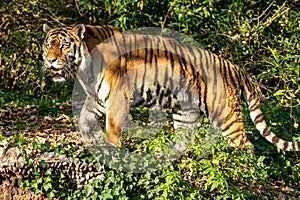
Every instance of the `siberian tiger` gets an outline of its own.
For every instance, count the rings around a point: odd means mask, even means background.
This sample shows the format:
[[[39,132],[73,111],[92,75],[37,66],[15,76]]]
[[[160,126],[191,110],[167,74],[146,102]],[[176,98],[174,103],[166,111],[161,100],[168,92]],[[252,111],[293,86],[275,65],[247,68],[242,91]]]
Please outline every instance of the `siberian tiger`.
[[[247,103],[251,119],[262,136],[279,148],[289,151],[298,151],[300,147],[300,142],[289,142],[281,139],[271,132],[266,123],[260,108],[260,103],[254,84],[241,68],[220,57],[201,48],[181,43],[177,40],[156,35],[148,35],[129,33],[121,33],[118,28],[110,26],[92,26],[80,24],[72,27],[64,27],[53,29],[45,24],[42,29],[47,33],[43,47],[44,70],[51,69],[54,75],[53,80],[57,82],[63,81],[75,75],[86,92],[87,96],[79,118],[79,127],[82,135],[88,139],[93,137],[91,127],[101,118],[105,117],[106,125],[107,142],[117,146],[121,145],[120,140],[124,123],[131,106],[146,105],[151,106],[160,105],[173,107],[174,128],[182,125],[189,128],[195,128],[201,114],[205,113],[213,125],[221,128],[223,135],[229,138],[229,144],[234,147],[242,147],[250,143],[246,137],[240,103],[242,97]]]

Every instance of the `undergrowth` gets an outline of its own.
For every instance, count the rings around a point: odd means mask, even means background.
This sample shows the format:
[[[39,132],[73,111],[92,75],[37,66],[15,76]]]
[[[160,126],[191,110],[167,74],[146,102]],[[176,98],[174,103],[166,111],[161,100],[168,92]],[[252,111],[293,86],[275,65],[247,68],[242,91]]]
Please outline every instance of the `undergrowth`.
[[[273,132],[282,138],[289,140],[299,141],[300,108],[299,75],[300,71],[299,58],[299,31],[300,27],[299,1],[227,1],[226,5],[223,1],[127,1],[93,1],[89,0],[69,1],[53,1],[15,0],[0,2],[0,18],[0,110],[9,110],[10,106],[19,107],[27,112],[13,118],[14,121],[0,122],[0,130],[13,128],[10,135],[0,134],[0,142],[9,138],[9,145],[21,148],[28,144],[28,137],[21,134],[23,130],[37,131],[46,115],[52,117],[64,113],[71,117],[72,111],[58,107],[63,103],[71,101],[73,82],[62,84],[54,84],[48,75],[42,76],[40,70],[43,64],[41,58],[42,52],[41,45],[45,35],[42,31],[42,24],[47,23],[53,27],[71,25],[76,23],[95,24],[109,24],[117,26],[124,30],[142,27],[163,27],[178,31],[194,38],[202,47],[226,58],[243,67],[261,88],[263,113]],[[92,181],[80,188],[75,187],[65,174],[56,174],[50,169],[45,168],[43,161],[36,166],[34,176],[29,179],[24,179],[21,186],[26,189],[30,189],[37,193],[44,193],[48,198],[75,199],[246,199],[275,199],[281,191],[289,191],[299,198],[300,184],[300,165],[299,152],[283,152],[267,142],[260,136],[253,126],[247,110],[244,105],[245,124],[248,136],[255,148],[253,152],[248,148],[238,149],[229,148],[225,140],[220,139],[207,154],[203,155],[203,140],[208,135],[209,127],[206,119],[195,135],[194,142],[177,159],[166,166],[155,171],[143,173],[122,172],[102,164],[88,151],[77,154],[76,147],[67,143],[63,148],[47,142],[43,144],[33,144],[34,148],[43,152],[51,151],[76,157],[85,162],[95,163],[104,173],[104,177]],[[140,140],[124,135],[124,148],[133,152],[153,151],[174,137],[166,130],[158,135]],[[134,113],[137,120],[147,117],[140,113]],[[27,108],[26,105],[34,105],[40,108]],[[34,157],[30,157],[27,161],[30,165]],[[73,122],[69,122],[68,126],[75,126]],[[33,121],[26,122],[31,116]]]

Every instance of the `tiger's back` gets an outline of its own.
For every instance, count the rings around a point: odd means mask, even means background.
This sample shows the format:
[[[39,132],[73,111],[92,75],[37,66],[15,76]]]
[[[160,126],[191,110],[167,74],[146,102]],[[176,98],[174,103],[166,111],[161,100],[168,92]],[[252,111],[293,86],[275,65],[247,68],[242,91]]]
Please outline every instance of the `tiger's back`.
[[[258,130],[268,141],[285,150],[296,151],[300,148],[300,142],[288,142],[280,139],[269,130],[259,107],[259,100],[254,85],[242,69],[224,59],[200,48],[181,43],[173,39],[168,39],[160,36],[131,34],[112,34],[110,39],[107,34],[103,37],[109,39],[97,44],[91,39],[104,36],[95,36],[85,41],[88,37],[84,35],[88,29],[79,30],[73,27],[73,34],[80,38],[85,52],[80,54],[85,63],[78,64],[77,74],[87,94],[95,94],[87,97],[86,101],[80,116],[79,125],[83,135],[91,136],[89,125],[96,122],[99,117],[106,116],[107,141],[119,147],[122,127],[131,106],[146,103],[152,105],[156,104],[160,105],[169,104],[173,107],[174,126],[181,125],[191,128],[195,128],[201,112],[205,113],[214,125],[221,128],[224,136],[229,137],[231,146],[241,147],[249,143],[246,137],[240,103],[241,91],[248,106],[251,118]],[[91,88],[84,77],[94,77]],[[50,52],[51,48],[44,50]],[[61,64],[62,68],[66,66]],[[92,72],[91,76],[87,75]]]

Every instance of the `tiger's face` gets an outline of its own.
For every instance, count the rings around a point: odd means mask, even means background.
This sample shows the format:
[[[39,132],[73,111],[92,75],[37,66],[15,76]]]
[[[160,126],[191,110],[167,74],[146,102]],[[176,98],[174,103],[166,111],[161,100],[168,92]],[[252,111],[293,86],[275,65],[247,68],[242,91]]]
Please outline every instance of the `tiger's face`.
[[[42,71],[51,70],[53,74],[53,82],[62,82],[73,76],[76,72],[82,61],[86,47],[84,45],[82,41],[84,34],[85,30],[85,26],[81,24],[73,27],[60,28],[54,29],[50,28],[47,24],[44,24],[43,27],[44,32],[47,33],[45,40],[43,44],[43,53],[44,67]]]

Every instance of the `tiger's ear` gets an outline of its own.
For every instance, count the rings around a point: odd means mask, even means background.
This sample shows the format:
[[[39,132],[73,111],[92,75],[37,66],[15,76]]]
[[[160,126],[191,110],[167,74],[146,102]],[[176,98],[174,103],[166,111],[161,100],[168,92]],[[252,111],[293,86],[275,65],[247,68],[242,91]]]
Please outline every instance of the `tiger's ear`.
[[[84,24],[79,24],[77,25],[72,28],[72,31],[74,31],[76,35],[80,37],[82,40],[84,38],[84,34],[86,29],[85,28]]]
[[[43,24],[43,31],[46,33],[48,33],[52,28],[46,24]]]

